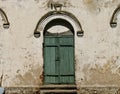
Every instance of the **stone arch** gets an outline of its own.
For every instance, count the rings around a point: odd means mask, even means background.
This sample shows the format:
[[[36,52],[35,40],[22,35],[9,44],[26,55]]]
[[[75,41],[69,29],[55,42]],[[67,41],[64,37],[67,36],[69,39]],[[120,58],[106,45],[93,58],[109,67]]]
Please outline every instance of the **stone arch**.
[[[47,24],[48,23],[53,20],[56,19],[60,19],[65,20],[70,23],[73,27],[74,31],[78,33],[76,34],[83,35],[83,32],[82,27],[80,23],[76,17],[71,13],[64,11],[52,11],[50,12],[49,12],[42,17],[37,24],[36,29],[35,27],[34,35],[39,33],[44,30],[44,29]]]
[[[4,11],[0,8],[0,12],[3,22],[3,27],[5,28],[9,28],[10,23],[9,22],[7,16]]]
[[[120,5],[119,7],[115,9],[110,21],[110,25],[112,28],[117,26],[117,16],[119,15],[120,11]]]

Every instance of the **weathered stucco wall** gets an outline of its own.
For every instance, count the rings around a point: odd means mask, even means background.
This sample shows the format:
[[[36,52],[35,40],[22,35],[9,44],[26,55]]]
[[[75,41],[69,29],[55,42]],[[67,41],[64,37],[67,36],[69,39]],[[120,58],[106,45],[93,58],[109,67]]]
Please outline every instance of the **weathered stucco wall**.
[[[84,32],[84,37],[77,37],[75,34],[75,50],[76,78],[76,82],[78,86],[120,86],[120,31],[119,33],[120,25],[120,19],[118,19],[118,26],[114,29],[110,27],[109,23],[112,15],[114,11],[120,3],[120,0],[53,0],[54,2],[58,2],[64,5],[63,6],[62,10],[70,12],[74,14],[80,22],[83,28]],[[0,18],[0,75],[4,74],[3,75],[3,79],[2,86],[5,87],[17,87],[32,86],[32,87],[41,85],[43,80],[43,56],[42,47],[43,39],[43,35],[39,38],[35,38],[33,34],[38,21],[45,14],[51,10],[50,5],[51,2],[48,0],[0,0],[0,6],[5,12],[8,17],[10,24],[10,28],[5,30],[2,26],[2,18]],[[120,16],[117,17],[120,18]]]

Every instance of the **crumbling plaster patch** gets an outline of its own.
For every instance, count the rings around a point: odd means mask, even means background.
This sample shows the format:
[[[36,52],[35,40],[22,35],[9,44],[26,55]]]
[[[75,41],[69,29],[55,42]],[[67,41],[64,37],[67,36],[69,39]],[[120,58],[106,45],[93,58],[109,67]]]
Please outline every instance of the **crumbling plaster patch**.
[[[106,63],[102,66],[101,67],[100,63],[96,63],[96,62],[90,64],[86,64],[83,66],[82,67],[81,73],[83,73],[82,77],[80,78],[79,78],[81,85],[103,85],[107,86],[105,85],[111,85],[109,84],[114,85],[119,85],[119,76],[117,70],[116,72],[114,71],[114,72],[112,71],[118,69],[116,67],[112,67],[116,65],[114,64],[118,65],[116,63],[116,59],[113,57],[111,57],[111,59],[105,62],[108,62]]]

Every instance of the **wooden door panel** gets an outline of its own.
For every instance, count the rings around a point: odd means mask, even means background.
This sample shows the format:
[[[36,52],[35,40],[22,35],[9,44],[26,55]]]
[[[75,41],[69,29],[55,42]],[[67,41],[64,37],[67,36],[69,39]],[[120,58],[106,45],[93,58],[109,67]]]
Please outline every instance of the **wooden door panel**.
[[[44,77],[45,75],[44,82],[46,84],[74,84],[75,80],[75,75],[74,70],[75,72],[74,65],[74,38],[70,36],[46,36],[44,40]]]
[[[46,37],[45,39],[44,46],[44,77],[45,75],[44,83],[47,84],[58,83],[58,78],[59,74],[58,73],[58,69],[55,68],[57,68],[56,61],[56,57],[57,47],[56,42],[57,44],[56,39],[57,38],[52,37],[54,38],[50,37]]]
[[[64,46],[64,45],[68,46],[67,45],[69,46],[70,45],[74,46],[74,41],[72,36],[67,36],[69,37],[63,36],[59,38],[59,44]]]
[[[57,44],[57,42],[56,37],[46,36],[44,41],[44,45],[49,46],[56,46]]]
[[[63,83],[74,83],[74,79],[75,81],[74,76],[75,76],[74,73],[75,75],[74,70],[74,60],[73,47],[60,47],[60,55],[61,59],[60,66],[60,73],[61,77],[60,75],[60,81]]]
[[[45,54],[44,56],[47,58],[43,61],[45,62],[45,67],[44,65],[45,71],[45,75],[49,74],[54,75],[55,75],[55,47],[45,47],[45,52],[44,50]]]

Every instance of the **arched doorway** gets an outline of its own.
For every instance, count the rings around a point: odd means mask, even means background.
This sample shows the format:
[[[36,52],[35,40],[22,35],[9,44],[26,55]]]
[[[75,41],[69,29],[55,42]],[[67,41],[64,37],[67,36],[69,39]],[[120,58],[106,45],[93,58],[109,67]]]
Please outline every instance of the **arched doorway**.
[[[75,71],[74,52],[74,37],[79,36],[83,36],[84,31],[83,33],[82,27],[80,23],[76,17],[71,13],[64,11],[51,11],[46,14],[39,20],[37,24],[34,32],[34,36],[37,38],[41,36],[39,35],[42,35],[44,41],[43,42],[43,49],[44,56],[43,54],[44,66],[43,68],[44,72],[44,84],[75,84]],[[68,29],[66,32],[60,31],[62,32],[58,32],[59,30],[63,30],[64,29],[60,29],[53,32],[50,32],[49,29],[56,26],[60,26],[64,27]],[[41,33],[42,32],[44,33]]]
[[[65,20],[61,19],[55,19],[51,21],[45,26],[44,33],[44,84],[74,84],[75,82],[75,73],[74,56],[74,30],[71,24]],[[52,32],[47,31],[51,28],[57,25],[60,25],[65,27],[68,28],[68,31],[62,32],[57,31],[52,33]]]

